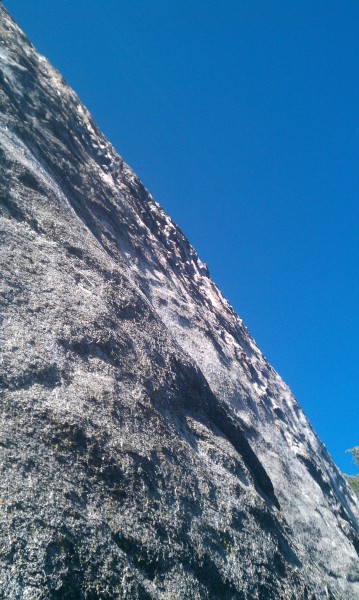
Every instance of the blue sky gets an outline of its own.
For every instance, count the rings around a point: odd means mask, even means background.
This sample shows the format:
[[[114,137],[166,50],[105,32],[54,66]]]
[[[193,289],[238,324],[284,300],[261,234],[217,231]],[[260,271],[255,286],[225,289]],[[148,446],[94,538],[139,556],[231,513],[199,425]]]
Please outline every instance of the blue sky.
[[[345,449],[359,444],[358,401],[359,324],[358,245],[359,217],[358,186],[359,130],[359,5],[358,1],[195,0],[60,0],[7,0],[5,5],[39,50],[48,57],[77,92],[117,150],[136,171],[148,189],[177,222],[208,265],[213,278],[244,321],[263,352],[293,390],[313,426],[342,470],[353,473],[357,471]]]

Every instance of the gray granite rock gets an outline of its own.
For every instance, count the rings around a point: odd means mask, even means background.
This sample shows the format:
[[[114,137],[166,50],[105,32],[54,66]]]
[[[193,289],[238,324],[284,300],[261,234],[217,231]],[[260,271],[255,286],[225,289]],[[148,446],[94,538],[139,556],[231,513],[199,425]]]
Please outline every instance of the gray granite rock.
[[[99,131],[85,107],[61,77],[33,47],[0,4],[0,299],[1,350],[0,483],[0,598],[4,600],[187,599],[353,599],[359,597],[357,502],[285,384],[264,358],[243,324],[220,294],[193,248]]]

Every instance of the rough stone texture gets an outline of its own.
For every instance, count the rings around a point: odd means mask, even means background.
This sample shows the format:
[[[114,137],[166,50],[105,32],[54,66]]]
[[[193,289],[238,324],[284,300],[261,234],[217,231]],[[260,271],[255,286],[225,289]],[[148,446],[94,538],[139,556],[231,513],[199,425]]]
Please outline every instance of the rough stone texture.
[[[359,597],[357,502],[285,384],[262,356],[245,327],[221,295],[188,241],[105,139],[73,91],[29,42],[0,4],[0,153],[1,291],[0,544],[0,598],[4,600],[83,599],[248,599],[353,599]]]

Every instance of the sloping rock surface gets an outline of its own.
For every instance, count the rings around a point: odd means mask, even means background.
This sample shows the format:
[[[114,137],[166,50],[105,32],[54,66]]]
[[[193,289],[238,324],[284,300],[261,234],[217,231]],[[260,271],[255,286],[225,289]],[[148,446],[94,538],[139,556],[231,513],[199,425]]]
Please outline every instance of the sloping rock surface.
[[[350,490],[283,381],[263,357],[245,327],[217,289],[193,248],[99,131],[85,107],[48,62],[40,56],[0,4],[0,293],[1,354],[0,371],[0,598],[4,600],[185,599],[353,599],[359,597],[357,504]]]

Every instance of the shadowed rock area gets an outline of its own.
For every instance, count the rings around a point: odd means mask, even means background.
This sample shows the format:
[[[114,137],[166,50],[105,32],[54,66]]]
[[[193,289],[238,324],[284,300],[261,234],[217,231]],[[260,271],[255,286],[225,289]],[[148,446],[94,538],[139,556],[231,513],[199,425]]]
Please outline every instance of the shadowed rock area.
[[[97,128],[86,108],[54,69],[36,51],[0,3],[0,324],[1,328],[0,397],[0,599],[5,600],[157,600],[354,599],[359,597],[357,501],[283,381],[267,362],[242,323],[210,279],[208,270],[177,226],[172,222]]]

